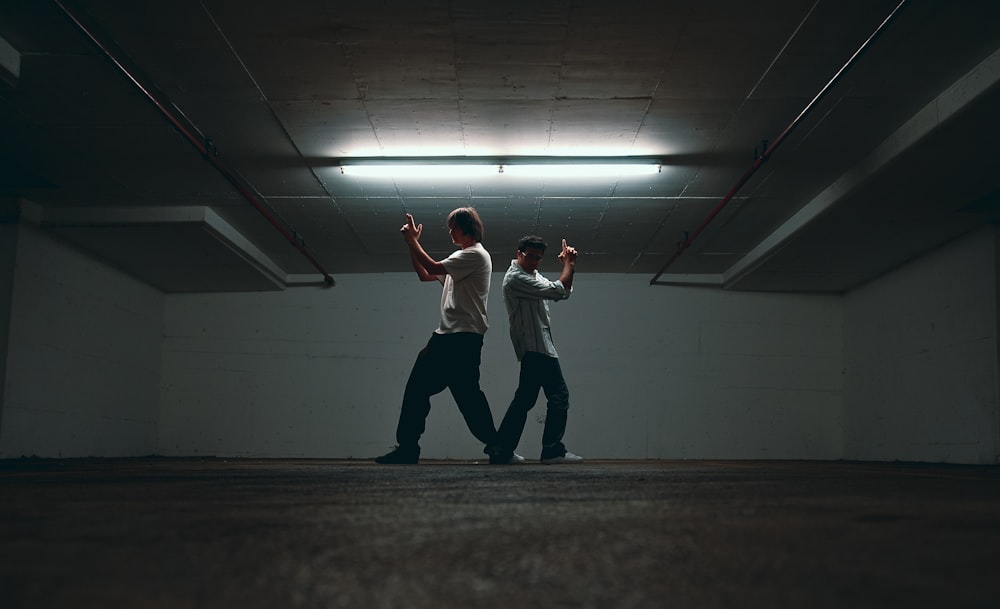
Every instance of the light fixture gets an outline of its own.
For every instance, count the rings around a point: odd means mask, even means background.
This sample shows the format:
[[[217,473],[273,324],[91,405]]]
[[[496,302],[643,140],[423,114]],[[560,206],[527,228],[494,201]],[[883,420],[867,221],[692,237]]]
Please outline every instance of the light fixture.
[[[432,179],[467,178],[496,176],[551,178],[623,177],[655,174],[660,172],[663,160],[653,157],[548,157],[544,156],[518,157],[454,157],[366,157],[342,158],[335,162],[343,174],[364,177]]]

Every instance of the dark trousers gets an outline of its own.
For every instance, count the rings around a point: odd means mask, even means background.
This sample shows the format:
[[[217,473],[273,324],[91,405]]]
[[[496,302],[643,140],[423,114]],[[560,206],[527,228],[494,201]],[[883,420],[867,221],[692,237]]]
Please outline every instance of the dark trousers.
[[[522,358],[519,376],[519,385],[502,421],[498,433],[498,444],[504,453],[512,452],[516,449],[524,429],[528,413],[535,405],[540,389],[544,391],[547,401],[547,410],[542,439],[542,458],[546,458],[565,455],[566,449],[562,441],[566,426],[569,401],[568,389],[565,382],[558,359],[536,352],[527,352]]]
[[[404,391],[402,407],[396,433],[397,444],[403,449],[419,449],[419,439],[425,430],[425,423],[430,410],[430,397],[448,388],[473,435],[485,445],[491,445],[495,442],[496,430],[488,402],[480,387],[480,366],[483,335],[474,333],[434,334],[427,344],[419,353],[412,369]]]

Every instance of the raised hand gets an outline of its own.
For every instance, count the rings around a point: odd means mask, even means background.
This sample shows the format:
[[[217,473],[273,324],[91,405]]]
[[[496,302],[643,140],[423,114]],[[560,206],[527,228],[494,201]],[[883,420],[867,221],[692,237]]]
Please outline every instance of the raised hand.
[[[406,213],[407,222],[401,227],[400,231],[402,234],[404,239],[410,242],[414,242],[418,241],[422,233],[423,225],[416,225],[413,217],[410,213]]]
[[[567,245],[566,239],[562,239],[562,248],[560,253],[558,256],[559,260],[563,262],[575,262],[578,254],[576,249],[572,247]]]

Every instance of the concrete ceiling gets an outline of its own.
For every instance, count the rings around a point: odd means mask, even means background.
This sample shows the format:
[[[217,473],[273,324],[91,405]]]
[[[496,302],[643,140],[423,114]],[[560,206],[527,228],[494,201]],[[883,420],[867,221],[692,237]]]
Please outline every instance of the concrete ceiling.
[[[600,2],[595,0],[372,0],[350,4],[325,0],[177,0],[134,3],[112,0],[0,2],[0,217],[29,222],[166,292],[272,290],[319,283],[342,274],[412,270],[399,230],[407,211],[427,227],[422,242],[435,258],[452,250],[443,223],[450,209],[472,203],[481,213],[495,269],[505,269],[521,234],[539,233],[555,244],[564,237],[581,251],[579,272],[635,273],[657,285],[695,284],[745,290],[844,292],[976,228],[1000,220],[1000,26],[1000,2],[968,0],[762,0],[673,0]],[[373,180],[342,175],[336,163],[346,157],[417,156],[652,156],[663,160],[662,172],[646,178]]]

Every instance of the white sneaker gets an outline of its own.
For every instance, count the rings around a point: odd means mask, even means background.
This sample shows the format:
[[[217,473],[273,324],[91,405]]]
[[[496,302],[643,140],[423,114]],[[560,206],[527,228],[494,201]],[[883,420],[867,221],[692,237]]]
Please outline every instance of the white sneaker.
[[[583,461],[583,458],[579,456],[567,451],[564,456],[541,459],[541,464],[566,464],[579,463]]]
[[[489,463],[492,465],[520,465],[525,463],[525,458],[515,452],[506,460],[501,461],[499,457],[490,456]]]

